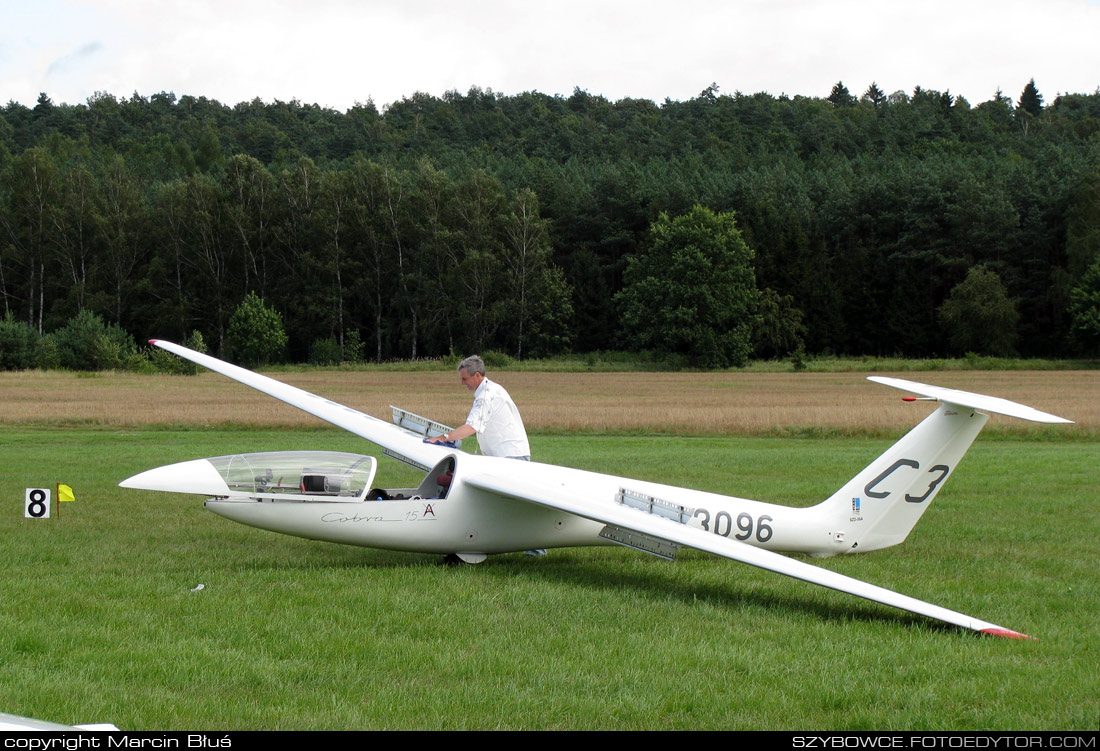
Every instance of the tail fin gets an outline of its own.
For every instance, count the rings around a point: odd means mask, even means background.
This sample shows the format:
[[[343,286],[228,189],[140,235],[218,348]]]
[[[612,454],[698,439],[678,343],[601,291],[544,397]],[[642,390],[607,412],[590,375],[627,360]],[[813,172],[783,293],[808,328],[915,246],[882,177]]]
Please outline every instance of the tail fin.
[[[871,381],[919,394],[921,398],[943,402],[941,406],[822,504],[820,509],[835,520],[847,552],[874,550],[903,542],[942,487],[989,418],[979,409],[1037,422],[1066,423],[1070,421],[1008,400],[885,377],[870,377]]]

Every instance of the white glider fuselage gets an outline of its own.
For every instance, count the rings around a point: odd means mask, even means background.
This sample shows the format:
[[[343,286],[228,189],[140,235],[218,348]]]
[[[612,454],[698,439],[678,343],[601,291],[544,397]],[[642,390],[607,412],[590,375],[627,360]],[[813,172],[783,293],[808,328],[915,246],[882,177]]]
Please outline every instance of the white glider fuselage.
[[[455,453],[453,479],[445,493],[399,500],[366,500],[355,504],[311,501],[280,501],[258,502],[248,499],[210,499],[205,504],[209,510],[243,524],[307,538],[370,547],[428,553],[494,554],[542,548],[616,544],[598,537],[605,524],[571,514],[506,497],[469,485],[462,478],[468,467],[506,472],[513,460]],[[776,550],[825,553],[823,535],[800,533],[816,510],[794,508],[533,462],[525,464],[525,473],[533,482],[606,500],[611,507],[619,490],[624,487],[693,508],[695,512],[688,525],[728,536],[744,535],[746,542]],[[763,542],[735,526],[735,520],[743,514],[755,520],[765,516]],[[787,531],[768,540],[768,518]]]

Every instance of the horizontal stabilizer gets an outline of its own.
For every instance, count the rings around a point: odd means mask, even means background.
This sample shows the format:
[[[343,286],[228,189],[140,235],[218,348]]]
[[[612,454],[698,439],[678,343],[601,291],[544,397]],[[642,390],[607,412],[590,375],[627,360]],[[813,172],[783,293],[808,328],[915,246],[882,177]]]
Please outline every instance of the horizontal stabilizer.
[[[870,376],[868,380],[942,402],[1040,423],[1073,423],[1071,421],[1006,399],[953,389],[929,385],[897,378]]]

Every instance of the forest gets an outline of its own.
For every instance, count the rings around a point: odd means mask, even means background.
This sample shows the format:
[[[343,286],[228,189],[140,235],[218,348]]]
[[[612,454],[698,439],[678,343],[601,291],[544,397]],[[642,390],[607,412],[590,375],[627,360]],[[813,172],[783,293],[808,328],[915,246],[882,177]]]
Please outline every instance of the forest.
[[[231,318],[247,299],[258,298],[282,318],[288,361],[304,362],[334,345],[345,359],[387,360],[495,350],[520,358],[575,352],[648,349],[653,340],[632,329],[630,305],[674,310],[692,326],[692,298],[706,294],[699,282],[630,272],[658,243],[660,227],[704,209],[737,224],[755,279],[750,347],[755,357],[783,357],[791,353],[925,357],[976,352],[1054,357],[1096,352],[1100,328],[1100,94],[1061,94],[1046,103],[1032,80],[1015,99],[998,91],[976,106],[947,92],[922,89],[886,94],[873,82],[859,95],[838,82],[826,98],[721,92],[714,84],[689,101],[610,100],[576,88],[569,97],[473,89],[437,96],[419,93],[379,108],[371,100],[343,112],[294,101],[221,103],[200,96],[96,94],[83,104],[54,103],[44,92],[32,108],[10,101],[0,112],[0,341],[16,326],[40,336],[58,331],[79,314],[91,314],[138,342],[156,336],[181,341],[198,332],[212,352],[224,354]]]

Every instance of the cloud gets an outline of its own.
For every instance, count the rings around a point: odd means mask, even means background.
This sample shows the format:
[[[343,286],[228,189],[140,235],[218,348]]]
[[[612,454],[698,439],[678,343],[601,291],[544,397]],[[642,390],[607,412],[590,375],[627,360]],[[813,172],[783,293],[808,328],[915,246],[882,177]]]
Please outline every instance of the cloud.
[[[83,45],[75,51],[57,58],[48,67],[46,73],[47,78],[57,75],[64,76],[76,73],[84,63],[105,48],[101,42],[92,42]]]

